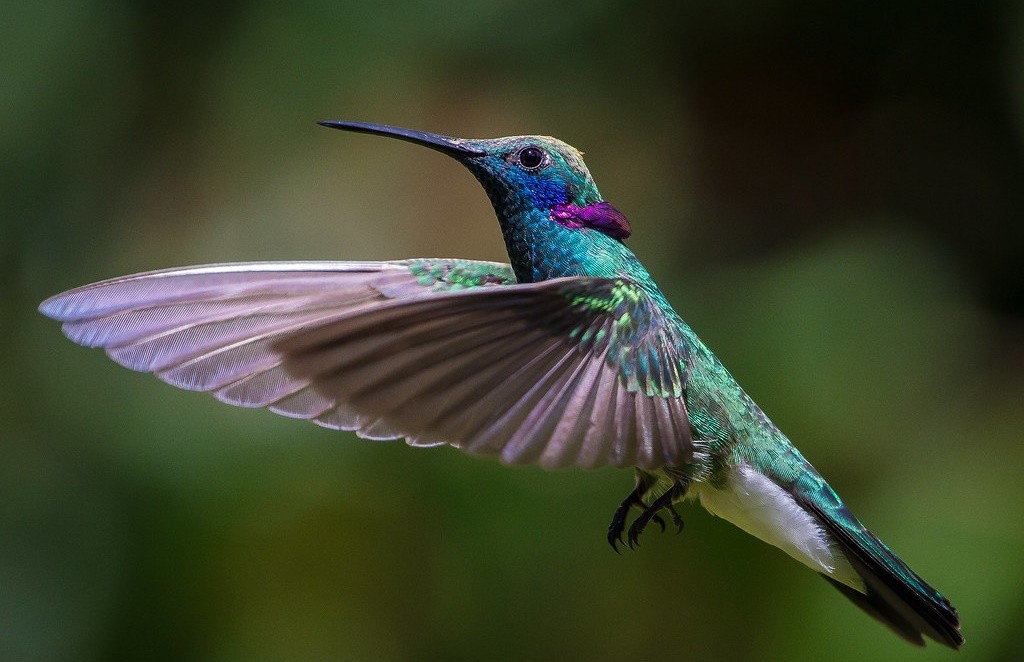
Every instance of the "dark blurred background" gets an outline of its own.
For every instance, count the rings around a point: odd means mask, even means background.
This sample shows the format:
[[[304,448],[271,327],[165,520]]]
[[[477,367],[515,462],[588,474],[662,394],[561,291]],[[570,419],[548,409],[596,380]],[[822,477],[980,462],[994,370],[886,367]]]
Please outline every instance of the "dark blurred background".
[[[71,344],[34,309],[45,296],[94,280],[141,270],[218,261],[452,256],[505,259],[488,201],[468,173],[443,156],[393,141],[326,131],[316,119],[368,120],[475,138],[527,133],[553,134],[584,150],[603,193],[631,218],[635,234],[629,241],[682,314],[865,521],[959,607],[967,640],[958,661],[1024,658],[1024,479],[1024,324],[1024,6],[1014,1],[938,2],[507,2],[193,3],[13,0],[0,23],[0,164],[0,361],[0,658],[7,660],[390,660],[953,659],[944,648],[915,651],[868,618],[803,566],[691,505],[682,536],[647,534],[638,552],[612,553],[603,538],[612,510],[633,484],[629,472],[511,470],[450,451],[368,442],[262,412],[233,410],[202,394],[183,393]]]

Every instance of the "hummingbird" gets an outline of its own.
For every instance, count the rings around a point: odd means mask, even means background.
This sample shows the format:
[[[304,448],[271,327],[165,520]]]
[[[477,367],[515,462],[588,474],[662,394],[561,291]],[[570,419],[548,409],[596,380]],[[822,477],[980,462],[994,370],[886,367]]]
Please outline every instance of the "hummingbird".
[[[390,137],[437,150],[466,166],[481,184],[494,208],[510,263],[428,258],[370,262],[326,261],[228,263],[161,270],[106,280],[58,294],[41,303],[40,312],[60,322],[67,338],[83,346],[103,348],[113,361],[184,389],[208,392],[226,404],[266,409],[372,439],[404,439],[412,446],[450,445],[476,456],[495,456],[508,465],[533,464],[547,469],[613,467],[634,469],[636,486],[615,509],[606,538],[617,553],[620,543],[635,547],[648,524],[683,526],[676,504],[689,499],[813,569],[855,604],[913,644],[924,645],[924,636],[956,650],[964,642],[956,609],[853,516],[839,496],[749,396],[674,309],[626,243],[633,230],[625,215],[602,197],[578,150],[546,135],[466,139],[364,122],[322,121],[325,127]]]

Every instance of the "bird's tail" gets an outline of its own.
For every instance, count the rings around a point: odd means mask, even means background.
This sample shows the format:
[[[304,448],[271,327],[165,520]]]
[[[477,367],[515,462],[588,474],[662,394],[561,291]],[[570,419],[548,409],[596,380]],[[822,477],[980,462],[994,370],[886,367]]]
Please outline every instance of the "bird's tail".
[[[865,528],[832,492],[823,499],[798,499],[806,509],[817,517],[834,539],[864,583],[866,591],[862,592],[826,576],[822,576],[859,607],[889,627],[905,640],[917,645],[924,645],[923,635],[957,650],[964,642],[957,613],[949,601],[914,572],[878,538]]]

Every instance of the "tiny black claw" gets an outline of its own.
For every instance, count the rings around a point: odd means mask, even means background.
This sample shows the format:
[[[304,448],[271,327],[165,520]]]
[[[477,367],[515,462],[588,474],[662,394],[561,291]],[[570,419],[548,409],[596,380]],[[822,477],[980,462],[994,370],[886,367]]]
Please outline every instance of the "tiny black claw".
[[[682,518],[675,509],[673,505],[669,505],[667,508],[670,512],[672,516],[672,522],[677,528],[676,535],[681,534],[684,528],[685,524]]]
[[[646,509],[646,505],[642,500],[642,495],[646,492],[647,488],[646,484],[639,483],[619,505],[614,514],[608,530],[607,539],[612,548],[617,554],[621,552],[618,547],[619,544],[624,544],[623,537],[626,522],[630,509],[635,507],[642,510]]]
[[[649,522],[656,519],[660,519],[656,513],[657,511],[652,507],[648,508],[635,519],[629,528],[627,537],[630,548],[635,549],[638,544],[640,536]]]
[[[630,527],[628,534],[628,544],[631,549],[635,549],[638,545],[640,532],[642,533],[644,526],[636,526],[639,522],[639,517]]]
[[[617,533],[609,531],[607,539],[613,550],[617,554],[621,554],[618,545],[623,543],[621,535],[621,531],[617,532]]]

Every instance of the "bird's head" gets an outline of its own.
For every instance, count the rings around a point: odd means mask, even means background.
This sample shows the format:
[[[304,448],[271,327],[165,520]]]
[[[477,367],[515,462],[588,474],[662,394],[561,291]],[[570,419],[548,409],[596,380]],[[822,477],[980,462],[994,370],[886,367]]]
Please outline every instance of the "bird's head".
[[[620,240],[630,236],[631,229],[625,216],[602,198],[578,150],[558,139],[542,136],[518,136],[488,139],[462,139],[383,125],[356,122],[324,121],[322,125],[339,129],[387,136],[425,146],[449,155],[465,165],[483,185],[499,217],[525,213],[549,214],[552,220],[567,228],[576,229],[589,228]]]

